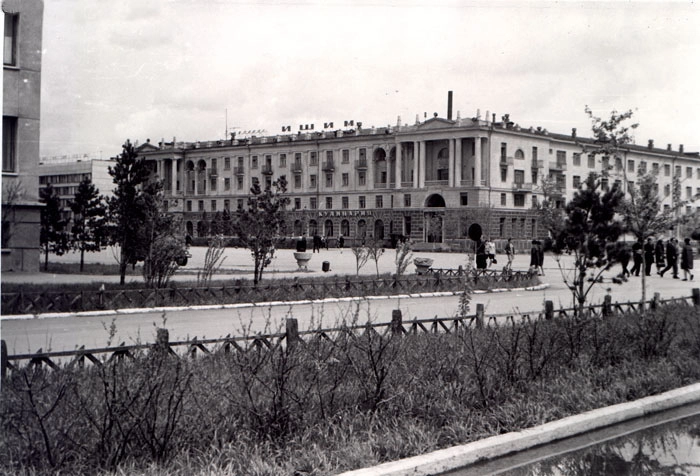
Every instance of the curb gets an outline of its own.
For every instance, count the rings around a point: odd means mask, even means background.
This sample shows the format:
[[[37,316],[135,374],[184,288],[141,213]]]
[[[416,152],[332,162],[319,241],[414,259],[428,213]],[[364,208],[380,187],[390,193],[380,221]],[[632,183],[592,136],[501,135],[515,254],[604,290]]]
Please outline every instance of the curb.
[[[241,303],[231,304],[161,307],[137,308],[128,308],[113,310],[99,310],[76,312],[30,314],[8,315],[0,316],[0,321],[11,320],[36,319],[48,319],[66,317],[88,317],[111,316],[151,313],[174,312],[192,310],[199,310],[204,311],[209,310],[258,308],[266,308],[274,306],[291,306],[295,305],[370,301],[377,300],[436,297],[460,295],[462,291],[446,291],[444,292],[406,294],[386,296],[347,297],[312,300],[261,302],[257,303]],[[548,288],[550,284],[544,283],[536,286],[517,288],[499,288],[488,290],[475,290],[472,294],[482,294],[504,292],[536,291]]]
[[[634,401],[593,410],[520,431],[504,434],[406,459],[381,464],[377,466],[342,473],[338,476],[428,476],[455,470],[486,460],[492,459],[591,431],[680,406],[700,401],[700,383],[691,385]]]

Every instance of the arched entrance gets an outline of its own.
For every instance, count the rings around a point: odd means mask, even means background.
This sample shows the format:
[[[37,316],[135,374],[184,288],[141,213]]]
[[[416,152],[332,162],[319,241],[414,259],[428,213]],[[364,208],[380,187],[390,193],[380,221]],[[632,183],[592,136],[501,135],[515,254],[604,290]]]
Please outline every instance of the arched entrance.
[[[384,224],[382,220],[376,220],[374,224],[374,237],[376,241],[380,241],[384,239]]]
[[[324,236],[329,237],[333,236],[333,224],[332,220],[329,219],[325,221],[324,226]]]
[[[294,234],[295,236],[299,236],[303,235],[303,229],[301,220],[296,219],[294,223]]]
[[[362,219],[358,221],[357,226],[357,231],[356,235],[359,240],[364,243],[364,242],[366,238],[367,231],[366,220]]]
[[[439,194],[434,194],[429,196],[426,200],[425,206],[428,208],[442,208],[442,210],[432,210],[424,213],[424,217],[425,241],[429,243],[442,243],[443,239],[444,217],[445,199]]]
[[[318,234],[318,225],[316,221],[317,220],[310,220],[309,223],[309,233],[312,237],[313,236]]]

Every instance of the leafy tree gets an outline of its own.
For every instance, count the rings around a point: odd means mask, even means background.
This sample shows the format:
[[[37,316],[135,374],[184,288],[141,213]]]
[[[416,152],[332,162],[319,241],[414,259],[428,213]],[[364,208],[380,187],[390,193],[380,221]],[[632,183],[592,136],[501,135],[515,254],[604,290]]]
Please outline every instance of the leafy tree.
[[[118,258],[120,274],[120,284],[124,284],[127,266],[143,259],[143,249],[140,242],[146,211],[138,205],[143,201],[143,186],[147,181],[151,172],[144,159],[138,159],[138,155],[133,145],[128,140],[123,146],[123,152],[117,157],[115,166],[108,169],[115,185],[113,196],[108,199],[108,215],[110,224],[109,233],[109,244],[120,246],[120,253]]]
[[[549,232],[551,236],[555,236],[561,232],[561,226],[564,221],[564,208],[557,208],[554,197],[559,188],[554,177],[548,176],[543,176],[537,190],[543,194],[543,200],[537,204],[537,208],[541,225]]]
[[[554,237],[553,251],[560,266],[565,283],[571,290],[580,316],[583,312],[587,295],[605,270],[609,268],[613,261],[606,256],[606,244],[615,242],[623,231],[623,223],[616,213],[623,199],[623,194],[618,188],[614,187],[606,191],[602,190],[600,176],[593,171],[566,207],[564,220],[560,231]],[[560,254],[566,250],[574,256],[573,278],[569,277],[561,267]]]
[[[74,197],[69,204],[71,210],[73,214],[73,224],[71,228],[71,238],[70,242],[71,248],[80,251],[80,270],[82,273],[84,266],[84,253],[100,251],[106,245],[107,239],[106,209],[105,198],[99,194],[98,190],[88,177],[82,180]]]
[[[176,271],[182,258],[187,256],[187,247],[184,237],[179,233],[180,224],[173,215],[164,211],[162,182],[154,182],[147,183],[140,195],[137,203],[143,211],[144,220],[138,232],[140,239],[140,248],[135,254],[144,260],[142,273],[147,287],[160,288],[167,286],[172,276]]]
[[[60,256],[69,249],[69,245],[68,234],[65,229],[68,221],[62,218],[62,211],[58,194],[50,183],[44,188],[40,189],[40,202],[45,204],[41,211],[41,219],[40,242],[43,248],[45,257],[44,270],[48,270],[48,256],[50,252]]]
[[[281,177],[272,183],[271,187],[262,190],[258,182],[252,186],[247,209],[239,209],[237,213],[237,232],[242,244],[251,250],[254,261],[254,285],[262,279],[263,270],[270,264],[274,254],[276,245],[282,240],[285,232],[284,211],[291,200],[285,195],[287,183],[285,178]]]

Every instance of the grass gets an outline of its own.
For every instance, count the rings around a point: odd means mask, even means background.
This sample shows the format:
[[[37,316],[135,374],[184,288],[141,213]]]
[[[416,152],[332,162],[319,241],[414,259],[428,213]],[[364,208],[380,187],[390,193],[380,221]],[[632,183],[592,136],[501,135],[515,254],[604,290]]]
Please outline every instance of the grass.
[[[299,474],[319,476],[377,464],[528,427],[600,407],[644,397],[697,381],[700,376],[700,312],[689,306],[669,306],[653,312],[615,316],[607,319],[561,319],[462,331],[455,334],[422,334],[390,339],[373,333],[337,335],[333,343],[316,339],[288,351],[283,348],[212,354],[195,359],[179,358],[155,353],[140,355],[133,360],[106,362],[102,367],[68,368],[58,372],[26,369],[12,373],[4,382],[0,402],[0,470],[10,474],[281,475]]]

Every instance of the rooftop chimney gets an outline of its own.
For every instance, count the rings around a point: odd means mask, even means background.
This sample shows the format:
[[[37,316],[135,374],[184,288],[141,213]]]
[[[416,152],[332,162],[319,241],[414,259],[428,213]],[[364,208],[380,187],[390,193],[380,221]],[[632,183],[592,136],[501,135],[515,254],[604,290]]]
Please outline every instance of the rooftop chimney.
[[[447,114],[447,118],[448,120],[452,120],[452,111],[453,95],[453,91],[448,91],[448,97]]]
[[[654,141],[653,139],[649,139],[648,143],[648,147],[649,149],[653,149],[654,147]]]
[[[577,130],[576,128],[572,128],[572,130],[571,134],[572,138],[576,138],[577,136]]]
[[[684,148],[683,144],[680,144],[679,147],[679,152],[682,153],[684,152]]]
[[[672,144],[667,144],[667,151],[672,151]]]

